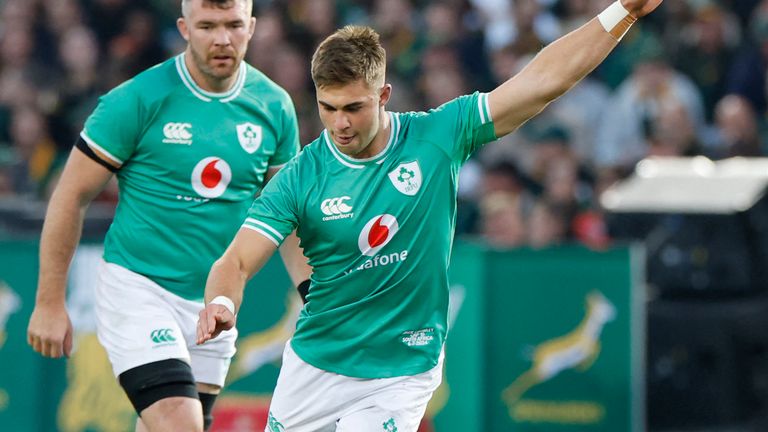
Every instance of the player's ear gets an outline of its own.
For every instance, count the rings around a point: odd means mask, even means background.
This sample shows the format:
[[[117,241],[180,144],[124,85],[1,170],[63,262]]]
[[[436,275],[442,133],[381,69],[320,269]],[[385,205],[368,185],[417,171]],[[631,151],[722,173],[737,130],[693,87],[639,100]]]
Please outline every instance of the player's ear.
[[[383,107],[387,103],[391,96],[392,89],[392,85],[387,83],[381,88],[380,92],[380,96],[379,105]]]
[[[189,41],[189,29],[185,20],[183,17],[179,17],[176,22],[178,31],[184,39],[184,40]]]
[[[255,29],[256,19],[255,17],[251,17],[249,21],[249,41],[252,36],[253,36]]]

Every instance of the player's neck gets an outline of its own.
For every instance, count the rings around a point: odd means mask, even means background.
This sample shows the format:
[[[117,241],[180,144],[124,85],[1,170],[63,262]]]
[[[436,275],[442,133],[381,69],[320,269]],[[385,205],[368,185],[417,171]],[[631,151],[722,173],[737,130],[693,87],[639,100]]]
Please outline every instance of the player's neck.
[[[215,93],[224,93],[231,89],[234,85],[239,75],[239,69],[231,76],[224,78],[217,78],[203,73],[197,66],[191,54],[187,51],[184,56],[184,62],[189,73],[196,85],[205,91]]]
[[[365,159],[377,156],[380,153],[385,149],[390,137],[391,129],[391,124],[390,117],[383,107],[380,111],[380,127],[367,149],[360,154],[353,157],[360,159]]]

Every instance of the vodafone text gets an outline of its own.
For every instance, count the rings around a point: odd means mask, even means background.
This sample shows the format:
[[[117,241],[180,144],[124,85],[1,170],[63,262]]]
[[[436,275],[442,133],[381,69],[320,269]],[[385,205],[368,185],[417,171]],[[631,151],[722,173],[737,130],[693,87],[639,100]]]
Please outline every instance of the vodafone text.
[[[406,260],[408,256],[408,250],[404,250],[400,252],[395,252],[388,254],[377,254],[372,258],[367,260],[360,265],[345,272],[346,275],[356,271],[360,271],[382,266],[387,266],[391,264],[401,262]]]

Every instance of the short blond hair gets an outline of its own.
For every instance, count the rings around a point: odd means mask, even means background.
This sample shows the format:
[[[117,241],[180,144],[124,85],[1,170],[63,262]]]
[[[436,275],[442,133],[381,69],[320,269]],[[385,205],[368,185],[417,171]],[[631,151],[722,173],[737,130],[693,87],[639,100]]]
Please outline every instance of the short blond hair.
[[[207,6],[211,6],[217,8],[228,9],[232,7],[238,3],[238,1],[244,1],[246,6],[249,17],[252,13],[253,5],[253,0],[202,0],[203,4]],[[188,17],[190,4],[192,0],[182,0],[181,8],[183,17]]]
[[[319,45],[312,58],[311,71],[313,81],[318,88],[345,85],[361,79],[371,87],[383,85],[386,66],[386,53],[380,42],[379,34],[370,27],[349,25],[338,30],[328,37]]]

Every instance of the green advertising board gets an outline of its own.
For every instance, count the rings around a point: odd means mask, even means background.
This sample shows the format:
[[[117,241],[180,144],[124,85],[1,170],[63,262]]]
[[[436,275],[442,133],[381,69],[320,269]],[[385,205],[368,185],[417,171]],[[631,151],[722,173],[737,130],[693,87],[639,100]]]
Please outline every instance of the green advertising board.
[[[486,352],[483,339],[478,337],[483,331],[482,311],[484,302],[484,250],[467,244],[457,244],[452,255],[452,265],[449,272],[450,285],[449,318],[449,335],[446,343],[443,381],[430,402],[425,420],[425,429],[431,425],[435,431],[477,431],[477,419],[482,417],[484,397],[481,386]]]
[[[75,330],[74,349],[70,359],[44,359],[33,351],[26,343],[26,326],[34,304],[37,275],[37,242],[0,242],[0,365],[0,407],[0,430],[49,432],[132,431],[136,416],[132,407],[115,380],[105,352],[96,339],[93,315],[93,291],[102,248],[98,245],[81,245],[72,264],[67,300],[67,307]],[[217,402],[217,430],[263,431],[271,392],[277,379],[283,346],[292,333],[300,302],[279,259],[273,259],[249,284],[245,300],[238,318],[240,333],[237,355],[233,361],[227,388]]]
[[[544,250],[490,251],[481,246],[458,242],[454,248],[451,269],[449,328],[443,382],[430,403],[420,432],[591,431],[632,432],[643,430],[643,312],[638,296],[638,250],[628,249],[594,252],[579,248]],[[92,306],[95,277],[102,251],[99,245],[81,245],[73,263],[67,302],[76,335],[73,356],[67,360],[43,359],[26,345],[26,325],[33,306],[37,276],[37,244],[33,242],[0,242],[0,365],[0,423],[6,431],[132,431],[135,414],[113,377],[107,357],[96,339]],[[238,320],[240,336],[225,390],[217,401],[213,431],[263,432],[270,398],[277,377],[284,344],[291,336],[301,304],[279,259],[275,257],[249,284]]]
[[[632,432],[644,430],[643,405],[644,312],[638,289],[641,264],[639,250],[619,249],[603,252],[594,252],[574,247],[536,251],[520,250],[504,252],[488,252],[486,266],[486,310],[485,319],[487,347],[485,384],[488,410],[485,431],[577,431]]]
[[[65,364],[63,360],[46,362],[28,348],[26,340],[26,325],[34,303],[34,286],[37,276],[37,248],[35,243],[18,241],[0,243],[0,366],[0,423],[3,429],[14,431],[37,431],[46,426],[52,431],[56,423],[46,405],[59,396],[44,390],[51,381],[57,381],[57,376],[63,376]]]

